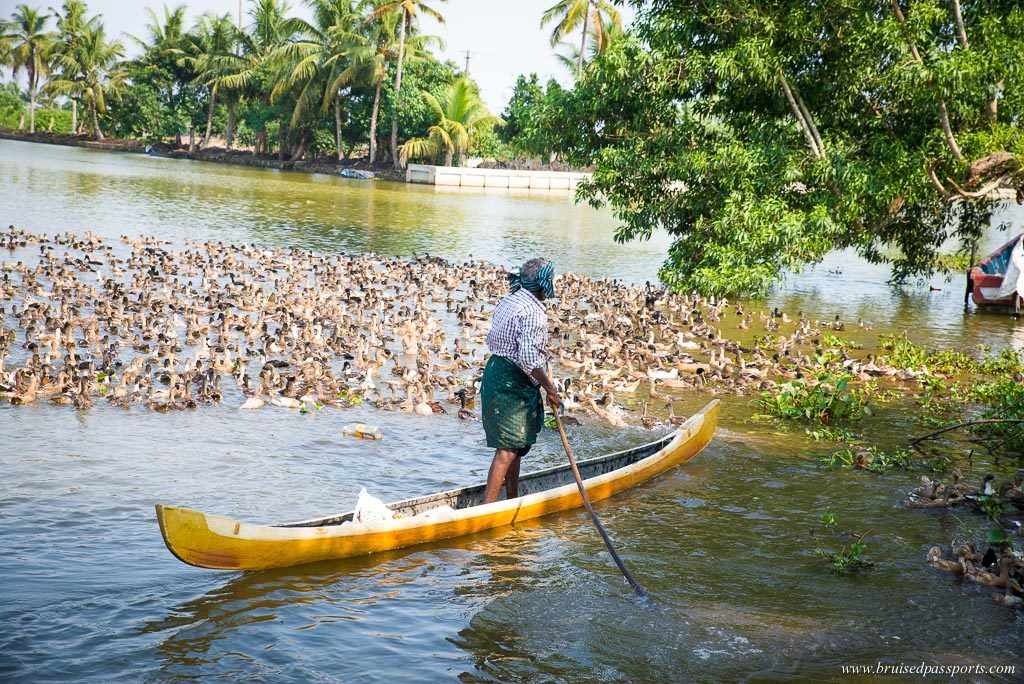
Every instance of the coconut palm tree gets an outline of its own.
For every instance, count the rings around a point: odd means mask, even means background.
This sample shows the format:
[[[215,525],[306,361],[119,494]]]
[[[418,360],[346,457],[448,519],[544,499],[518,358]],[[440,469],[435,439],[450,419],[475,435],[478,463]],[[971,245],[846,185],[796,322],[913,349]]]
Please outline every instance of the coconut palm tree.
[[[296,98],[291,124],[295,128],[310,112],[317,111],[323,114],[333,105],[335,124],[335,138],[338,160],[342,158],[342,130],[340,108],[341,89],[352,84],[360,76],[360,65],[354,59],[359,49],[369,44],[368,40],[358,33],[363,19],[358,3],[351,0],[306,0],[313,10],[314,22],[297,20],[304,38],[282,45],[270,56],[270,60],[279,66],[280,76],[271,94],[271,104],[286,93],[293,92]]]
[[[204,135],[200,143],[200,148],[208,145],[212,135],[213,120],[220,88],[218,80],[214,78],[207,81],[208,66],[217,56],[230,54],[234,45],[235,30],[230,13],[219,15],[211,13],[205,13],[199,17],[194,27],[186,36],[184,52],[185,56],[178,61],[195,75],[195,80],[207,86],[209,94],[207,121]]]
[[[99,16],[87,17],[87,6],[83,0],[65,0],[60,10],[49,8],[56,18],[57,34],[56,56],[55,63],[60,70],[59,60],[60,54],[75,49],[85,28],[94,28],[99,21]],[[66,93],[72,105],[72,123],[71,130],[73,135],[78,134],[78,106],[82,93],[74,90]],[[58,72],[55,76],[58,80],[64,80],[64,74]]]
[[[595,13],[594,21],[591,22],[590,37],[588,48],[587,60],[591,60],[608,50],[611,45],[622,36],[623,32],[621,23],[621,19],[618,15],[606,17],[599,13]],[[560,41],[556,47],[563,49],[563,52],[556,52],[555,56],[558,60],[568,71],[574,75],[578,73],[579,57],[579,49],[567,41]]]
[[[6,44],[5,65],[11,68],[15,79],[23,68],[26,72],[29,98],[29,132],[35,134],[35,117],[36,101],[41,80],[49,72],[56,42],[55,35],[46,29],[50,16],[22,3],[16,7],[11,19],[5,26],[0,42]]]
[[[576,55],[576,77],[581,77],[587,41],[592,34],[596,34],[590,22],[600,25],[602,33],[607,27],[617,27],[621,33],[621,17],[615,7],[607,0],[559,0],[556,4],[545,11],[541,20],[541,28],[551,23],[556,22],[550,38],[552,47],[557,46],[563,38],[582,25],[580,47]]]
[[[61,52],[58,59],[59,77],[50,82],[49,87],[55,92],[61,94],[78,93],[91,116],[93,134],[99,141],[104,139],[99,120],[99,114],[106,111],[107,100],[118,95],[124,86],[127,74],[117,69],[124,52],[123,44],[116,40],[107,41],[104,26],[98,22],[87,23],[81,31],[74,47]]]
[[[365,29],[368,36],[367,42],[355,51],[354,60],[365,72],[364,78],[373,86],[374,96],[370,119],[368,160],[371,164],[376,161],[377,151],[377,131],[379,119],[381,94],[383,82],[387,74],[387,64],[397,60],[399,45],[397,26],[400,15],[396,12],[382,15],[375,21],[371,21]],[[404,63],[408,64],[429,57],[431,46],[443,49],[444,43],[440,37],[434,35],[416,34],[407,37],[404,46]]]
[[[393,110],[392,115],[391,148],[392,158],[395,168],[400,168],[401,164],[398,155],[398,122],[397,109],[401,84],[404,57],[405,45],[407,39],[414,29],[416,20],[421,13],[434,18],[439,23],[444,23],[444,17],[436,10],[427,5],[424,0],[377,0],[376,8],[370,13],[370,18],[375,20],[386,14],[398,13],[400,17],[398,36],[399,43],[396,64]]]
[[[491,114],[481,100],[474,84],[465,77],[460,77],[448,86],[440,101],[427,91],[421,91],[421,95],[436,116],[436,123],[428,129],[428,138],[411,138],[399,149],[402,166],[408,158],[425,157],[435,157],[444,153],[444,164],[450,166],[454,156],[458,156],[460,166],[465,164],[466,152],[478,136],[504,123],[502,119]]]
[[[286,0],[257,0],[249,12],[251,22],[246,30],[236,30],[236,39],[241,49],[236,54],[231,52],[212,57],[206,65],[205,78],[217,82],[219,88],[234,94],[228,103],[229,125],[234,121],[234,107],[238,97],[249,97],[259,100],[264,106],[269,105],[270,89],[262,85],[273,69],[271,55],[280,47],[293,40],[302,28],[302,21],[285,16],[291,7]],[[265,127],[258,132],[253,151],[254,156],[266,151],[267,141]]]

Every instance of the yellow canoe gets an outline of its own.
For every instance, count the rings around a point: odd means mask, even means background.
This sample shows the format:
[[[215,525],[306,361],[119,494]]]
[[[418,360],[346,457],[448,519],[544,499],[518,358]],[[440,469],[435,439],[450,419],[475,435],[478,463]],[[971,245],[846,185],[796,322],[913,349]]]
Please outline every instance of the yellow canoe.
[[[353,524],[349,513],[272,526],[252,524],[184,508],[156,504],[156,512],[163,538],[171,553],[185,563],[204,568],[258,570],[364,555],[462,536],[582,506],[582,500],[568,465],[522,475],[520,483],[521,497],[480,506],[483,484],[389,504],[389,508],[404,517],[381,522]],[[590,499],[595,502],[644,482],[694,457],[710,442],[717,425],[719,403],[716,399],[659,441],[577,463]]]

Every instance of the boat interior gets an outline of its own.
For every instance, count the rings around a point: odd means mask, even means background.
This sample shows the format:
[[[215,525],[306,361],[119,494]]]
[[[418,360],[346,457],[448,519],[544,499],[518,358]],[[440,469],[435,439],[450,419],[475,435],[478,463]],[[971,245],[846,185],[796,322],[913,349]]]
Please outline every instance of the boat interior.
[[[476,506],[481,503],[485,484],[481,484],[387,504],[391,510],[405,517],[412,517],[442,506],[460,509]],[[581,477],[585,480],[628,466],[656,453],[667,445],[676,434],[671,432],[657,441],[626,450],[578,462]],[[567,464],[524,474],[520,478],[520,497],[559,487],[575,482],[570,468]],[[338,525],[352,520],[353,512],[309,520],[276,525],[278,527],[316,527]],[[498,498],[504,498],[504,485]]]
[[[1005,274],[1009,265],[1013,250],[1018,240],[1022,239],[1020,235],[1006,244],[998,251],[982,261],[977,265],[985,275],[997,275],[1001,276]]]

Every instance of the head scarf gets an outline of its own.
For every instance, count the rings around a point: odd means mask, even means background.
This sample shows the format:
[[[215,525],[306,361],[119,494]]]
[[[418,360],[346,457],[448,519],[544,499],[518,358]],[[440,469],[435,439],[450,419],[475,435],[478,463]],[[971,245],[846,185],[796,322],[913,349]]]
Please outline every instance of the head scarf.
[[[548,261],[539,271],[534,279],[523,277],[521,267],[517,272],[509,274],[509,279],[511,286],[511,292],[515,292],[521,288],[525,289],[534,293],[543,291],[545,298],[550,298],[554,297],[553,277],[554,273],[553,263]]]

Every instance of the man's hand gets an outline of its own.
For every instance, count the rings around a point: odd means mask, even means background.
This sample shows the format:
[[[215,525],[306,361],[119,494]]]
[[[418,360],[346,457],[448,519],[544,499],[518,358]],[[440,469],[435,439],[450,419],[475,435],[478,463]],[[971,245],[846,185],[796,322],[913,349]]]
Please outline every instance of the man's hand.
[[[561,406],[561,401],[556,391],[553,390],[553,388],[546,388],[546,394],[548,405],[557,410]]]
[[[530,374],[545,391],[547,396],[548,404],[552,407],[557,409],[562,404],[558,394],[557,388],[543,368],[535,368]]]

